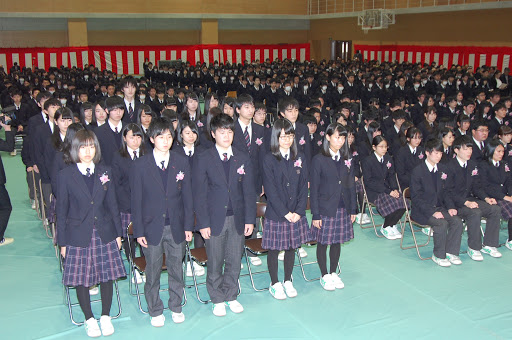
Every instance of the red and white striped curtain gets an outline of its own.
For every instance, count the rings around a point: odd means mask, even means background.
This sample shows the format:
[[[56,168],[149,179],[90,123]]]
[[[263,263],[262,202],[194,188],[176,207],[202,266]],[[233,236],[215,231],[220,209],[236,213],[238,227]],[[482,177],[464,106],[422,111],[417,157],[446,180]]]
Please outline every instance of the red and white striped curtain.
[[[393,62],[391,61],[418,63],[418,62],[430,64],[435,61],[439,65],[443,65],[448,68],[452,65],[468,65],[476,68],[484,65],[489,66],[494,66],[501,70],[510,66],[510,58],[512,54],[512,47],[492,47],[470,46],[426,46],[404,45],[354,45],[354,50],[360,50],[365,60],[375,60]]]
[[[181,46],[100,46],[78,47],[48,48],[0,48],[0,64],[8,71],[16,61],[20,67],[34,67],[43,68],[47,70],[51,67],[71,67],[75,66],[81,68],[87,64],[93,64],[101,70],[110,70],[118,74],[143,74],[143,62],[146,58],[154,64],[161,60],[175,60],[180,59],[184,62],[212,64],[216,60],[222,63],[241,63],[245,60],[252,62],[258,60],[263,63],[266,58],[283,60],[287,58],[301,61],[310,60],[310,44],[289,44],[285,45],[203,45]]]

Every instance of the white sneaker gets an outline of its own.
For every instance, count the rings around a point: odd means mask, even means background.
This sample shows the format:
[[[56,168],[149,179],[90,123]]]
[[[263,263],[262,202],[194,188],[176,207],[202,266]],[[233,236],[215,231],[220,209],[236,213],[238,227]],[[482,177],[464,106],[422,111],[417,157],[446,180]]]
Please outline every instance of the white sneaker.
[[[226,311],[225,304],[223,303],[217,303],[212,305],[212,310],[214,315],[220,317],[224,316],[226,315]]]
[[[325,274],[320,280],[320,282],[323,288],[328,291],[333,291],[336,289],[335,285],[332,280],[332,278],[330,274]]]
[[[185,321],[185,317],[184,313],[178,313],[172,312],[172,318],[173,322],[177,324]]]
[[[249,257],[251,264],[255,266],[258,266],[262,265],[262,262],[260,258],[256,256],[251,256],[253,257]]]
[[[198,276],[203,276],[205,273],[205,268],[195,262],[193,262],[194,271],[197,277]],[[192,269],[190,263],[191,262],[187,262],[186,271],[186,275],[187,277],[191,277],[193,276]]]
[[[35,200],[31,200],[31,207],[34,211],[36,209]]]
[[[6,237],[1,240],[0,241],[0,246],[4,246],[10,244],[14,242],[14,238],[13,238]]]
[[[390,240],[392,240],[396,239],[396,237],[393,228],[390,226],[389,226],[385,228],[381,227],[380,231],[384,237]]]
[[[496,248],[496,247],[485,246],[481,249],[481,253],[484,254],[490,255],[491,257],[498,258],[502,257],[502,255]]]
[[[470,257],[472,260],[477,261],[483,261],[483,256],[481,252],[477,250],[474,250],[468,247],[467,253]]]
[[[165,317],[162,313],[161,315],[155,317],[151,317],[151,325],[154,327],[163,327],[165,323]]]
[[[257,232],[256,238],[262,238],[262,232]]]
[[[430,235],[431,237],[433,236],[433,232],[431,228],[429,227],[425,227],[427,228],[423,228],[421,229],[422,233],[423,233],[428,236]]]
[[[136,283],[135,282],[138,284],[141,284],[143,281],[142,277],[139,271],[137,270],[135,270],[135,276],[132,275],[132,283]]]
[[[451,264],[458,265],[462,264],[462,262],[459,256],[447,253],[446,254],[446,258]]]
[[[450,267],[451,265],[450,261],[447,259],[446,258],[444,259],[437,258],[435,255],[432,255],[432,261],[439,265],[439,266],[444,267]]]
[[[342,289],[344,288],[344,284],[340,277],[336,274],[338,273],[331,273],[331,278],[334,285],[336,289]]]
[[[91,319],[86,320],[84,324],[86,332],[89,337],[100,337],[102,334],[97,321],[94,317],[90,318]]]
[[[401,232],[398,230],[396,225],[393,225],[392,229],[395,236],[395,239],[401,239],[402,237]]]
[[[110,316],[102,315],[100,318],[100,322],[101,332],[103,336],[108,336],[113,334],[114,332],[114,327],[111,321],[111,317]]]
[[[284,256],[285,252],[284,251],[280,251],[278,255],[278,260],[280,261],[284,261]]]
[[[281,300],[287,299],[285,298],[287,297],[285,293],[284,288],[281,282],[278,282],[273,285],[270,285],[269,290],[270,294],[276,299]]]
[[[303,247],[300,247],[299,250],[299,254],[301,258],[304,258],[308,256],[307,252],[306,251]]]
[[[244,267],[242,262],[241,265],[241,269],[245,268]]]
[[[17,150],[15,149],[9,154],[12,156],[16,156],[17,154]]]
[[[244,309],[242,305],[236,300],[231,300],[233,301],[228,301],[224,303],[230,308],[230,310],[234,313],[240,313],[244,311]]]
[[[360,213],[356,215],[356,222],[359,224],[367,224],[371,223],[371,220],[369,216],[365,213]]]
[[[296,297],[298,293],[297,294],[297,290],[294,287],[292,282],[290,281],[285,281],[284,284],[284,288],[287,296],[291,298]]]
[[[509,249],[510,250],[512,250],[512,241],[508,240],[507,241],[505,244],[505,247]]]
[[[92,295],[98,295],[99,293],[99,287],[96,285],[89,288],[89,294]]]

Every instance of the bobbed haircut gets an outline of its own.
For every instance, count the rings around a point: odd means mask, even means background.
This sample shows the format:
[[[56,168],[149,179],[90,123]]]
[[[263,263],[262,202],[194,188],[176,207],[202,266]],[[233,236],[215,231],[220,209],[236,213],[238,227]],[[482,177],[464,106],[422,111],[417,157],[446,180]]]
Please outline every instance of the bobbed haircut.
[[[282,118],[275,121],[272,128],[270,144],[270,148],[272,153],[279,161],[283,159],[280,151],[279,140],[280,135],[283,130],[285,135],[295,135],[295,130],[292,123],[286,118]],[[292,144],[290,148],[290,159],[295,160],[298,152],[296,144],[294,139]]]
[[[100,146],[98,140],[94,132],[84,129],[76,132],[74,137],[71,142],[69,153],[70,159],[72,163],[80,163],[79,153],[81,146],[87,146],[94,145],[95,150],[95,154],[93,158],[93,163],[97,164],[101,159],[101,151]]]
[[[330,151],[330,145],[328,139],[327,141],[327,136],[332,137],[337,131],[340,136],[345,136],[345,142],[339,151],[341,156],[344,160],[348,160],[349,156],[349,150],[347,138],[348,134],[347,130],[344,126],[339,123],[333,122],[326,128],[323,144],[322,154],[327,157],[331,157]]]
[[[194,121],[187,120],[183,120],[178,126],[177,139],[178,143],[183,146],[184,144],[181,134],[185,128],[186,130],[187,126],[196,136],[197,137],[194,143],[194,147],[195,146],[199,145],[199,131],[197,125]]]
[[[128,123],[130,124],[125,125],[122,130],[121,133],[122,133],[122,137],[126,137],[129,131],[132,131],[133,136],[136,136],[141,137],[141,144],[139,147],[139,157],[143,155],[144,155],[144,149],[145,151],[144,142],[145,144],[144,137],[145,139],[144,134],[142,129],[138,124],[132,123]],[[121,141],[121,147],[119,151],[119,152],[121,156],[126,158],[130,157],[128,150],[127,144],[124,138],[122,138]]]
[[[499,146],[503,147],[502,142],[496,139],[493,139],[491,140],[485,144],[484,151],[484,158],[488,163],[492,165],[493,157],[496,150]]]

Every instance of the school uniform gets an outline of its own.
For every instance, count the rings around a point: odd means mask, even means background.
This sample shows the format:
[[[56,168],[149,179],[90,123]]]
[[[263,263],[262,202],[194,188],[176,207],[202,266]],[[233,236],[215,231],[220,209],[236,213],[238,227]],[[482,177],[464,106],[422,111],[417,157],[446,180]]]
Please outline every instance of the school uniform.
[[[295,159],[290,159],[290,151],[286,155],[282,155],[282,159],[279,160],[271,153],[266,154],[263,163],[263,183],[267,200],[267,206],[265,216],[265,224],[263,230],[262,248],[270,250],[283,250],[296,249],[306,242],[310,241],[309,234],[309,226],[306,217],[306,209],[308,197],[308,173],[307,164],[304,160],[304,154],[298,154]],[[289,212],[296,213],[301,216],[300,220],[295,223],[289,222],[285,217]]]
[[[311,237],[321,244],[326,245],[345,243],[354,237],[350,215],[356,215],[356,188],[354,178],[354,165],[351,159],[345,160],[341,159],[340,153],[334,154],[330,149],[331,157],[324,156],[323,154],[318,154],[313,158],[311,168],[311,184],[310,203],[313,220],[322,220],[322,228],[318,229],[314,227],[311,228]]]
[[[498,205],[500,206],[503,219],[509,220],[512,216],[512,202],[505,201],[504,197],[512,194],[512,181],[510,167],[507,163],[502,161],[498,163],[493,161],[491,165],[488,161],[481,161],[479,165],[481,172],[482,187],[484,188],[486,195],[497,200]]]
[[[164,254],[168,273],[169,295],[168,305],[171,311],[180,314],[184,286],[182,261],[185,253],[185,231],[193,231],[194,222],[190,166],[187,158],[170,150],[167,159],[157,159],[154,151],[139,158],[133,162],[130,177],[131,201],[131,214],[134,238],[145,237],[149,248],[144,248],[144,254],[146,258],[146,281],[144,289],[146,300],[148,304],[149,314],[153,317],[161,315],[164,307],[159,295],[162,260]]]
[[[414,149],[408,144],[400,148],[398,152],[394,157],[395,161],[395,167],[398,178],[399,183],[402,190],[410,186],[410,177],[413,169],[424,160],[426,156],[425,151],[423,147],[419,146]]]
[[[125,97],[124,102],[125,106],[124,113],[122,120],[124,124],[135,123],[137,123],[137,113],[141,105],[140,101],[136,99],[132,100],[134,101],[128,102]]]
[[[411,184],[410,184],[412,208],[411,209],[411,218],[415,221],[423,225],[428,225],[432,226],[434,238],[434,248],[433,252],[436,257],[442,259],[446,259],[446,253],[452,254],[458,256],[460,250],[461,238],[463,227],[460,217],[456,216],[451,216],[448,212],[449,209],[457,209],[452,199],[453,195],[450,192],[453,186],[453,180],[449,174],[448,168],[442,164],[437,164],[434,168],[426,161],[415,167],[411,175]],[[433,215],[437,212],[441,212],[444,218],[436,219]]]
[[[6,181],[6,176],[1,156],[0,157],[0,241],[3,240],[4,236],[8,223],[12,209],[12,207],[9,195],[5,187]],[[5,131],[5,140],[0,139],[0,150],[10,152],[14,150],[15,142],[15,131]]]
[[[471,160],[463,162],[457,157],[448,162],[448,167],[454,183],[452,192],[452,198],[458,213],[456,214],[465,220],[468,228],[468,247],[478,251],[482,248],[481,217],[487,218],[486,229],[483,242],[484,246],[498,247],[499,243],[499,237],[501,210],[498,205],[491,205],[484,201],[488,196],[481,184],[479,167],[476,162]],[[464,205],[466,201],[477,202],[478,208],[471,209]]]
[[[512,159],[512,146],[509,144],[504,145],[503,143],[501,144],[504,146],[505,150],[503,158],[503,161],[509,164],[510,164],[510,160]]]
[[[47,205],[46,207],[48,207],[50,201],[51,189],[51,184],[49,173],[49,169],[46,168],[45,157],[45,148],[52,134],[54,129],[57,128],[54,123],[48,121],[44,124],[42,124],[37,127],[35,132],[33,135],[32,143],[33,149],[32,147],[35,163],[39,170],[39,174],[42,188],[44,201]],[[46,213],[48,213],[48,209],[46,208]]]
[[[484,141],[480,142],[477,141],[473,138],[472,138],[474,143],[472,149],[473,149],[471,157],[471,160],[473,160],[479,163],[485,160],[483,154],[485,146],[485,142]]]
[[[82,286],[89,287],[96,284],[117,279],[127,275],[117,245],[116,238],[121,237],[122,233],[118,207],[115,195],[115,188],[112,178],[112,173],[109,167],[97,164],[91,164],[89,173],[81,163],[62,169],[58,175],[58,192],[57,213],[59,220],[57,227],[57,243],[62,247],[66,247],[66,256],[64,261],[63,284],[70,286]]]
[[[488,123],[489,133],[488,138],[492,138],[497,135],[500,127],[506,124],[507,126],[509,123],[510,122],[505,122],[505,120],[500,120],[496,117],[493,117]]]
[[[101,157],[105,164],[110,166],[112,163],[113,157],[118,151],[121,147],[122,134],[121,133],[124,124],[121,122],[119,122],[118,126],[114,126],[108,119],[107,122],[101,126],[95,129],[95,133],[99,142],[101,150]]]
[[[226,153],[220,152],[217,146],[215,146],[197,156],[193,174],[194,208],[196,215],[196,231],[206,228],[212,229],[210,239],[205,240],[208,259],[208,267],[206,284],[208,292],[213,303],[218,303],[235,300],[237,296],[241,259],[243,249],[245,224],[254,224],[256,217],[256,206],[252,165],[249,156],[235,148],[229,148]],[[225,262],[224,272],[221,271]]]
[[[187,157],[191,170],[193,170],[193,167],[195,162],[194,161],[197,155],[205,151],[206,149],[200,144],[191,148],[187,148],[186,146],[179,144],[174,144],[172,150],[177,153]]]
[[[437,129],[438,125],[438,123],[437,122],[429,123],[425,120],[423,120],[417,127],[419,128],[422,133],[423,139],[421,140],[426,141],[427,141],[431,135],[433,135]]]
[[[309,134],[311,145],[311,151],[312,157],[316,156],[319,152],[320,153],[323,148],[323,139],[324,141],[323,135],[326,133],[322,131],[322,136],[318,131],[313,134]]]
[[[390,196],[391,191],[398,190],[398,184],[396,180],[394,162],[390,156],[386,154],[380,160],[375,153],[374,153],[362,160],[362,170],[366,191],[369,201],[375,204],[381,216],[385,217],[400,209],[406,209],[402,197],[396,198]]]

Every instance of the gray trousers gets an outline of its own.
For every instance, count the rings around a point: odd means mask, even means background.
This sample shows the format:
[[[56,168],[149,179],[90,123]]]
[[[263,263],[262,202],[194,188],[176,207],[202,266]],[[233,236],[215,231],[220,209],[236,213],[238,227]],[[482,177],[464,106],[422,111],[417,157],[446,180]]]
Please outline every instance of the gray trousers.
[[[149,311],[150,316],[155,317],[163,313],[164,306],[159,294],[160,286],[160,278],[162,270],[163,258],[163,254],[165,254],[168,278],[169,292],[168,308],[173,312],[178,313],[182,311],[182,302],[184,289],[183,270],[183,259],[185,252],[185,241],[178,244],[174,241],[172,234],[170,224],[164,227],[162,238],[159,244],[154,246],[148,244],[148,248],[143,249],[146,260],[146,282],[144,287],[144,291]]]
[[[427,223],[432,227],[434,238],[434,248],[433,252],[435,256],[441,259],[446,259],[446,253],[458,256],[460,251],[461,237],[463,230],[463,226],[461,218],[457,216],[451,216],[446,209],[441,210],[444,217],[443,219],[437,219],[432,216]]]
[[[467,225],[468,239],[468,247],[474,250],[480,250],[482,247],[481,219],[483,217],[487,218],[485,233],[483,243],[485,246],[496,247],[499,245],[499,233],[501,217],[501,208],[497,205],[490,205],[484,201],[479,200],[475,202],[479,204],[479,208],[472,209],[465,207],[458,209],[458,216],[465,220]]]
[[[29,192],[29,198],[32,200],[34,200],[35,192],[36,188],[34,186],[33,176],[32,173],[34,171],[31,171],[26,173],[26,178],[28,186]],[[39,174],[38,174],[34,172],[36,179],[36,183],[38,183],[39,178]]]
[[[44,202],[45,212],[47,219],[48,217],[48,213],[50,205],[50,197],[52,193],[52,190],[51,183],[41,183],[42,190]]]
[[[239,235],[235,227],[234,216],[226,217],[222,231],[218,236],[211,236],[205,243],[208,259],[206,285],[210,298],[213,303],[236,300],[238,291],[238,281],[240,274],[242,253],[245,238],[243,234]]]

